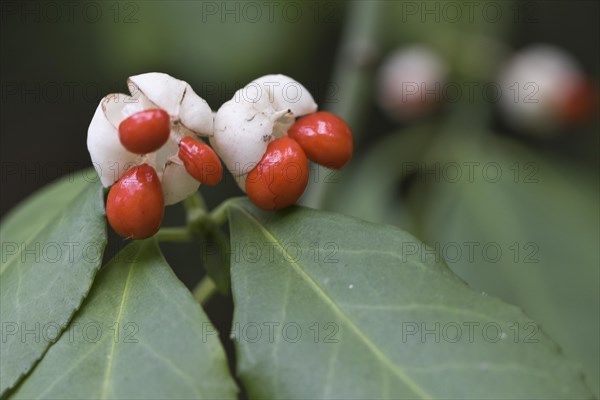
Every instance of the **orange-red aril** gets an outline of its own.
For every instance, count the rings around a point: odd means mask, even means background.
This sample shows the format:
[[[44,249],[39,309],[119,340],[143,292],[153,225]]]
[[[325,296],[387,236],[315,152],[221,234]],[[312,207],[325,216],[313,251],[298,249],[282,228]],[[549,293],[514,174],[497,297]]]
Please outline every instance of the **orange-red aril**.
[[[211,147],[199,140],[186,136],[180,142],[178,156],[183,162],[187,172],[199,182],[210,185],[215,185],[222,179],[222,165],[220,160]]]
[[[124,147],[129,151],[138,154],[145,154],[153,152],[159,149],[169,139],[170,129],[170,118],[167,112],[161,109],[149,109],[133,114],[121,122],[118,129],[119,133],[119,138]]]
[[[334,114],[325,111],[317,112],[301,117],[288,131],[288,136],[297,141],[304,151],[309,159],[328,168],[339,169],[351,159],[353,150],[353,139],[351,131],[347,124],[340,118]]]
[[[308,183],[308,160],[301,146],[294,140],[288,137],[282,137],[269,143],[265,153],[255,168],[251,170],[246,179],[246,190],[249,198],[258,207],[268,210],[278,210],[289,206],[295,203],[303,193]]]
[[[132,168],[113,185],[109,192],[106,207],[107,218],[111,226],[120,236],[135,239],[144,239],[154,235],[159,230],[164,214],[164,200],[161,186],[155,169],[147,164],[143,164]]]

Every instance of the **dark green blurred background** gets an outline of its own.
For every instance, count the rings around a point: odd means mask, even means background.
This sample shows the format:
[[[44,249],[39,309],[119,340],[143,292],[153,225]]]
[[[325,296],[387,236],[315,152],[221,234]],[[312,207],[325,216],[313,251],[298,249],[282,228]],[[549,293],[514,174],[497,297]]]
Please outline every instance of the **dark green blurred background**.
[[[374,102],[374,75],[384,56],[399,45],[425,43],[445,57],[456,81],[494,81],[498,66],[514,51],[537,42],[553,43],[574,56],[597,85],[599,75],[599,1],[552,1],[490,2],[504,14],[492,23],[476,12],[474,22],[455,22],[406,15],[407,7],[443,7],[444,1],[391,1],[378,3],[379,14],[363,65],[355,72],[364,86],[357,103],[360,117],[350,116],[359,138],[353,163],[322,206],[375,221],[398,224],[429,243],[473,240],[538,244],[542,263],[531,266],[457,263],[449,265],[474,287],[519,305],[560,344],[567,356],[584,364],[593,390],[598,394],[599,321],[598,176],[598,118],[553,138],[535,139],[513,131],[497,114],[494,104],[474,104],[472,109],[451,105],[426,120],[400,125],[387,118]],[[350,21],[360,27],[361,15],[351,14],[359,2],[268,1],[264,2],[125,1],[77,2],[3,1],[1,5],[0,216],[46,183],[73,170],[91,166],[86,146],[87,126],[101,98],[112,91],[126,92],[126,77],[150,71],[163,71],[188,82],[215,110],[250,80],[268,73],[286,73],[304,84],[314,95],[321,108],[343,109],[351,92],[345,77],[335,73],[343,62],[342,41],[353,33]],[[395,173],[385,169],[397,157],[418,157],[411,150],[411,136],[417,136],[430,137],[429,160],[503,160],[507,163],[533,161],[541,166],[539,186],[424,185],[397,182],[393,198],[364,203],[357,200],[363,189],[360,172],[378,146],[390,148],[382,167],[364,179],[376,185]],[[222,185],[200,189],[211,207],[230,196],[241,194],[230,178]],[[178,274],[191,286],[202,272],[178,269]],[[398,150],[385,144],[394,131],[398,137]],[[183,217],[174,206],[169,214],[170,223]],[[481,116],[489,116],[483,125],[471,122]],[[168,259],[178,265],[177,254]]]
[[[68,169],[70,162],[81,168],[91,165],[85,144],[88,124],[101,98],[112,91],[128,92],[125,82],[128,76],[151,71],[161,71],[187,81],[215,110],[238,89],[254,78],[269,73],[286,73],[301,81],[323,100],[327,93],[333,58],[344,15],[343,3],[326,5],[327,14],[319,18],[309,14],[326,8],[316,3],[293,3],[284,16],[282,2],[273,2],[277,6],[270,17],[267,8],[241,8],[243,1],[222,5],[233,13],[222,15],[212,7],[222,8],[221,2],[166,1],[84,2],[71,8],[60,2],[57,8],[45,2],[2,2],[2,116],[1,120],[3,172],[1,210],[2,215],[24,197],[60,173],[59,168]],[[207,191],[209,197],[225,187]]]
[[[311,90],[321,107],[340,100],[344,90],[332,78],[334,59],[346,17],[348,2],[279,1],[263,2],[128,1],[85,1],[81,2],[3,1],[1,11],[1,126],[2,193],[0,204],[1,215],[37,188],[73,168],[82,168],[90,165],[85,145],[87,126],[100,99],[109,92],[126,90],[125,80],[130,75],[153,71],[162,71],[189,82],[215,109],[250,80],[268,73],[284,73],[296,78]],[[504,14],[497,23],[486,23],[475,13],[477,24],[467,24],[466,31],[488,31],[516,48],[541,41],[557,44],[576,57],[587,71],[596,75],[599,67],[597,30],[598,3],[594,1],[537,1],[521,8],[521,21],[515,21],[511,13],[515,10],[509,1],[499,1]],[[428,42],[447,52],[455,52],[442,30],[456,31],[462,29],[459,23],[436,23],[430,15],[424,23],[416,16],[406,17],[401,5],[441,2],[390,2],[385,2],[380,46],[374,60],[375,65],[392,47],[418,40]],[[385,130],[387,121],[375,111],[365,138],[370,142]],[[207,197],[224,195],[214,192],[227,190],[222,186],[205,192]],[[489,54],[472,54],[483,63],[488,62]],[[364,107],[374,107],[367,97]]]
[[[321,107],[339,100],[343,94],[335,81],[331,81],[334,61],[346,15],[348,2],[277,1],[267,2],[115,1],[87,2],[2,1],[1,71],[2,76],[1,121],[2,197],[0,203],[1,215],[38,187],[74,168],[88,167],[89,159],[85,145],[87,126],[100,99],[109,92],[126,90],[125,80],[130,75],[153,71],[162,71],[187,81],[215,109],[250,80],[268,73],[285,73],[297,79],[311,90]],[[597,77],[598,65],[598,3],[594,1],[537,1],[521,8],[521,21],[515,21],[511,13],[515,8],[510,2],[500,1],[504,16],[496,23],[486,23],[475,13],[477,24],[467,24],[466,30],[488,31],[507,40],[507,44],[516,47],[541,41],[554,43],[566,49],[580,61],[585,69]],[[443,41],[449,39],[439,29],[460,30],[460,24],[437,22],[429,15],[424,23],[414,16],[407,17],[403,14],[402,3],[440,3],[389,1],[383,7],[387,9],[375,64],[390,48],[417,40],[431,43],[448,52],[455,51]],[[377,114],[370,121],[368,140],[382,131],[386,121]],[[374,107],[370,99],[365,99],[365,107]],[[490,55],[480,54],[482,64]],[[211,189],[206,196],[218,195]],[[216,191],[227,190],[222,185]]]

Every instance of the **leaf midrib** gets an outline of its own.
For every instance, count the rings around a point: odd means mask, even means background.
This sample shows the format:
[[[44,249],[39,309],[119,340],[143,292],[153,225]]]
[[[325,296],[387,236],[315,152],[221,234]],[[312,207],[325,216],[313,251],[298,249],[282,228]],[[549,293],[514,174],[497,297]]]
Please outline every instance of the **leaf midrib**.
[[[373,354],[378,359],[389,368],[388,369],[401,379],[416,395],[423,399],[428,399],[433,398],[411,378],[393,363],[385,354],[380,351],[376,345],[345,313],[339,306],[318,284],[309,274],[305,272],[299,264],[291,257],[286,257],[290,264],[297,272],[316,293],[320,297],[328,304],[351,329]],[[269,239],[270,239],[279,246],[283,254],[289,255],[282,244],[277,237],[258,221],[255,216],[245,209],[241,207],[233,206],[246,215],[263,233]]]
[[[102,394],[101,398],[106,399],[108,398],[109,382],[112,372],[112,367],[116,349],[116,345],[118,341],[113,340],[110,351],[108,355],[108,364],[105,373],[102,388]],[[122,316],[124,310],[127,297],[129,291],[130,283],[131,278],[135,261],[129,262],[129,269],[127,277],[124,286],[123,293],[116,320],[117,326],[121,326],[121,322]]]

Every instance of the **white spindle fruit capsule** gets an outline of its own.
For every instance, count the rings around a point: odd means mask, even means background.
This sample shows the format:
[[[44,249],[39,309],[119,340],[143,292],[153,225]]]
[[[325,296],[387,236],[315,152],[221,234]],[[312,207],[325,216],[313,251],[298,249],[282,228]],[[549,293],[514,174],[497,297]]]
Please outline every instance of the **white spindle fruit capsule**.
[[[446,83],[448,68],[447,64],[439,55],[429,48],[422,45],[414,45],[409,47],[401,48],[394,51],[385,59],[378,73],[377,90],[377,100],[382,109],[392,118],[402,121],[423,117],[436,108],[435,106],[442,102],[442,89]]]
[[[569,54],[557,47],[545,44],[536,44],[528,47],[516,53],[502,68],[499,79],[502,90],[502,95],[499,102],[499,107],[506,121],[512,126],[522,131],[537,135],[545,135],[557,132],[560,127],[583,118],[593,109],[593,92],[578,62]]]
[[[286,135],[288,130],[293,124],[296,118],[317,111],[317,105],[308,90],[298,82],[284,75],[266,75],[255,80],[236,92],[232,99],[223,104],[216,114],[214,121],[214,134],[210,139],[211,144],[235,179],[241,189],[245,191],[245,182],[248,174],[262,158],[270,141]]]
[[[87,145],[94,165],[105,188],[112,185],[132,167],[145,163],[154,167],[161,181],[165,204],[174,204],[187,197],[198,189],[199,183],[188,174],[177,154],[179,150],[178,142],[185,136],[211,136],[213,132],[213,114],[207,103],[195,93],[189,84],[163,73],[154,72],[129,77],[128,84],[131,95],[121,94],[111,94],[103,98],[98,106],[88,129]],[[127,117],[145,110],[158,108],[168,112],[170,120],[170,137],[159,149],[151,153],[141,155],[128,151],[119,140],[119,126]]]

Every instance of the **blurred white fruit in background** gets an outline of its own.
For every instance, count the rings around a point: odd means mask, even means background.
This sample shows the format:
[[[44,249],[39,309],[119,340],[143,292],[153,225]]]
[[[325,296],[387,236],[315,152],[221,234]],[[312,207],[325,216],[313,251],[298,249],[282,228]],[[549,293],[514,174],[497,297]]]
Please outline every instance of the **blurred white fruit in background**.
[[[394,50],[384,61],[378,73],[377,92],[377,99],[379,104],[390,117],[402,121],[423,117],[438,107],[442,102],[442,90],[446,82],[449,66],[440,56],[431,49],[422,45],[414,45]]]
[[[499,107],[508,124],[522,131],[538,135],[553,134],[561,128],[586,119],[593,112],[595,100],[594,88],[576,60],[564,51],[554,46],[545,44],[536,44],[528,47],[516,53],[501,69],[499,80],[502,88],[502,95],[499,101]]]

